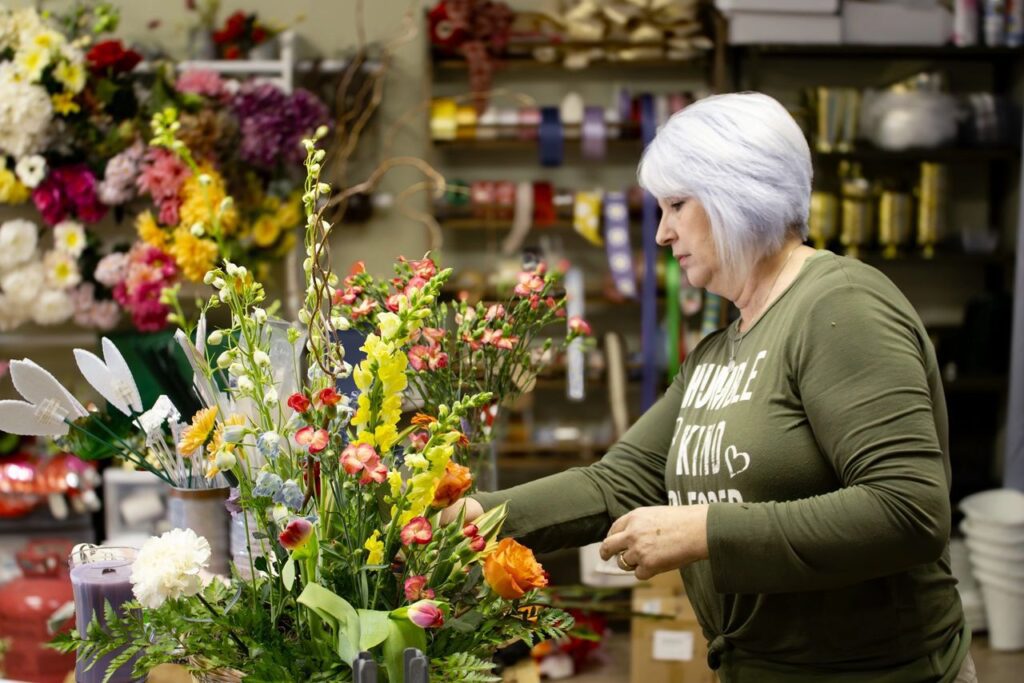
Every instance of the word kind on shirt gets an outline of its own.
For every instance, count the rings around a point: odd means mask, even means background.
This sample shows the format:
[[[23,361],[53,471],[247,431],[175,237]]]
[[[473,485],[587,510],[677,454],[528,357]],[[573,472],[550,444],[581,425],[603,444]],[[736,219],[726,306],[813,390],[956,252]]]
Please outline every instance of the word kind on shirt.
[[[674,473],[681,488],[669,491],[669,503],[674,505],[722,502],[743,502],[743,496],[732,480],[751,467],[751,456],[726,440],[727,425],[725,420],[715,419],[716,413],[734,404],[751,400],[753,386],[758,375],[758,367],[768,354],[763,349],[750,361],[726,364],[704,363],[697,366],[686,388],[675,427],[670,455],[675,461]],[[685,486],[688,478],[695,486]]]

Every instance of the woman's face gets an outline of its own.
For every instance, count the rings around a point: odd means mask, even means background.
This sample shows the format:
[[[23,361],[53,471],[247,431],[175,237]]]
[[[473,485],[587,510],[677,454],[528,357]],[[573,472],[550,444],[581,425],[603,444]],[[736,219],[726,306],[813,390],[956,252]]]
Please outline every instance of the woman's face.
[[[706,212],[698,200],[691,198],[658,199],[663,214],[656,235],[656,241],[660,246],[669,247],[690,285],[711,290],[721,277],[721,268],[711,232],[710,222]]]

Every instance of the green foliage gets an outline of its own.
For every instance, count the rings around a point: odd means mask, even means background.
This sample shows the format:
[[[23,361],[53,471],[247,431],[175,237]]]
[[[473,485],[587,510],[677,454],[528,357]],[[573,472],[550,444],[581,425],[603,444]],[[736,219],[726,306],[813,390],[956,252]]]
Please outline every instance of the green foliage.
[[[431,660],[430,680],[434,683],[496,683],[502,680],[493,673],[494,663],[467,653],[458,653],[443,658]]]

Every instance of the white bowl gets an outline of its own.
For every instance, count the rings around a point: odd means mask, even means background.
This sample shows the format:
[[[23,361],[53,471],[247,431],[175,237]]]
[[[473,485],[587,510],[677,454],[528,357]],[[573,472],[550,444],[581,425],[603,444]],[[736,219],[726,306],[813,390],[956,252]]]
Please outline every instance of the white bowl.
[[[970,495],[960,501],[959,507],[972,522],[976,520],[1012,527],[1024,531],[1024,493],[1014,489],[995,489]]]
[[[998,558],[994,558],[981,554],[972,554],[970,559],[973,572],[976,578],[979,571],[983,573],[998,576],[1017,583],[1019,591],[1024,592],[1024,566],[1016,562]]]
[[[980,587],[984,588],[986,585],[995,587],[1007,594],[1014,594],[1024,599],[1024,581],[992,572],[982,568],[974,567],[974,575]],[[990,607],[986,599],[986,610]],[[1022,618],[1024,618],[1024,613],[1021,614]]]
[[[996,584],[982,582],[981,590],[985,604],[989,646],[994,650],[1009,651],[1024,649],[1024,593],[1015,593],[1002,590]]]
[[[1024,531],[1002,525],[987,523],[983,521],[968,519],[964,519],[960,525],[960,531],[969,539],[985,542],[1016,549],[1024,547]]]
[[[978,556],[986,557],[992,559],[1014,563],[1024,567],[1024,548],[1011,545],[994,543],[974,538],[967,538],[966,543],[969,553],[969,557]]]

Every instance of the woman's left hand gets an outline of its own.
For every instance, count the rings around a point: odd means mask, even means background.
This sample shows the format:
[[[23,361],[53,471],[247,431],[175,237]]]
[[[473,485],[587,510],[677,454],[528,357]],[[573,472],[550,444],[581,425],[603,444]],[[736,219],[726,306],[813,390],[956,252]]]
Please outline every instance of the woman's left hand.
[[[689,505],[685,506],[659,506],[638,508],[619,518],[614,522],[600,548],[600,555],[606,561],[621,552],[623,561],[628,565],[635,567],[634,573],[638,579],[644,580],[664,572],[678,569],[693,562],[708,558],[707,531],[708,505]]]

